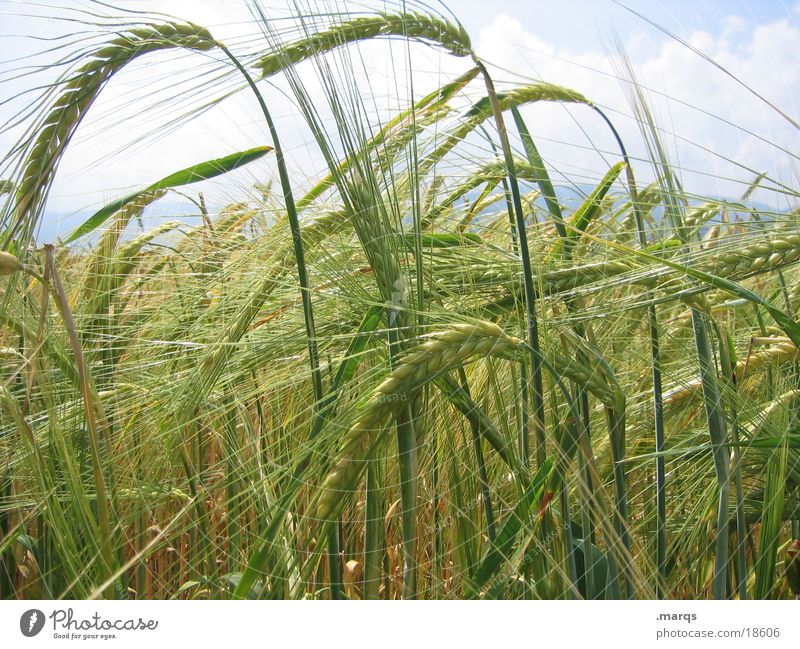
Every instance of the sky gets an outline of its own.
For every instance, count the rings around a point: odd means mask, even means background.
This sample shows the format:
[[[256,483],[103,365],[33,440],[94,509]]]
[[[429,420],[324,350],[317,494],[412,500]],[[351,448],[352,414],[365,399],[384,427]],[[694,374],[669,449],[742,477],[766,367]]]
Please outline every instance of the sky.
[[[798,186],[798,131],[790,120],[800,121],[800,3],[775,0],[621,0],[620,4],[610,0],[454,0],[446,5],[428,0],[429,7],[453,13],[467,30],[480,57],[488,62],[499,87],[542,79],[573,88],[601,106],[615,122],[633,156],[647,157],[629,100],[629,84],[621,79],[617,43],[623,48],[645,89],[672,161],[680,166],[684,185],[690,192],[736,199],[759,172],[767,172],[776,182]],[[270,141],[250,95],[241,92],[190,121],[172,121],[221,93],[238,87],[236,82],[219,79],[220,60],[191,53],[145,56],[109,82],[81,126],[62,163],[51,194],[42,233],[44,240],[64,235],[94,209],[135,187],[144,186],[182,167]],[[33,95],[19,93],[51,79],[54,71],[29,73],[29,66],[52,60],[53,54],[39,55],[46,47],[66,43],[90,45],[102,41],[100,30],[78,23],[90,12],[119,15],[120,11],[85,0],[66,0],[46,3],[0,0],[0,125],[0,157],[23,135],[26,122],[10,127]],[[359,44],[352,76],[367,92],[378,121],[405,107],[412,92],[418,97],[469,68],[469,63],[427,46],[380,42]],[[536,104],[522,113],[558,183],[595,183],[618,158],[606,129],[585,108]],[[164,13],[204,25],[243,56],[258,52],[264,41],[245,0],[119,0],[113,5],[123,10]],[[287,83],[278,79],[264,90],[288,155],[294,181],[303,188],[325,167],[309,132],[300,122]],[[253,183],[274,175],[274,162],[266,159],[204,189],[213,207],[243,198]],[[388,7],[384,2],[304,2],[302,6],[351,11]],[[261,2],[280,30],[293,26],[283,0]],[[323,105],[325,98],[311,63],[299,67],[313,99]],[[764,191],[753,198],[779,208],[794,206],[783,195]],[[644,161],[638,164],[644,178],[649,171]],[[415,75],[407,74],[409,56]]]

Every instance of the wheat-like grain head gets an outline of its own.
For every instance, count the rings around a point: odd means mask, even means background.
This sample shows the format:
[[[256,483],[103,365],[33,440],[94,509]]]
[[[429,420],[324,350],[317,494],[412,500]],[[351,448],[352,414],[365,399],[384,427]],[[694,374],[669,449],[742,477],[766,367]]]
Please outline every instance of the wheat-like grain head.
[[[473,359],[488,356],[507,357],[522,344],[520,340],[504,333],[498,325],[480,320],[475,323],[453,325],[445,331],[432,334],[428,339],[401,358],[395,368],[375,390],[358,415],[343,439],[336,464],[324,481],[316,512],[317,519],[329,520],[337,513],[344,495],[353,488],[364,466],[371,447],[377,442],[385,424],[416,390],[442,372],[463,364]]]
[[[288,67],[314,56],[324,53],[346,44],[384,36],[404,36],[408,38],[430,42],[440,45],[452,54],[461,57],[470,55],[472,51],[470,39],[464,28],[432,15],[417,13],[379,13],[378,15],[357,18],[334,26],[327,30],[315,33],[302,40],[281,47],[275,52],[266,55],[257,61],[256,66],[264,77],[269,77]]]
[[[781,233],[744,247],[704,253],[696,262],[687,264],[701,271],[725,278],[737,280],[758,274],[786,267],[800,260],[800,235]],[[546,268],[541,271],[542,292],[546,294],[558,294],[594,284],[603,287],[603,281],[629,274],[624,280],[630,285],[635,284],[650,288],[658,288],[665,278],[675,281],[676,271],[670,268],[663,268],[651,273],[643,272],[647,268],[635,262],[635,257],[631,257],[560,268]],[[437,269],[437,275],[445,279],[472,287],[482,285],[507,287],[521,283],[520,273],[513,263],[495,260],[471,259],[469,264],[451,264],[444,254],[440,253],[443,258]]]
[[[165,23],[158,25],[149,25],[128,30],[88,56],[88,60],[75,73],[65,80],[59,95],[39,125],[36,137],[29,149],[22,168],[22,176],[17,188],[17,200],[15,208],[16,223],[22,223],[39,209],[63,153],[87,111],[109,79],[126,65],[143,54],[163,49],[180,48],[203,51],[213,48],[217,44],[208,31],[194,24]]]
[[[784,339],[765,349],[754,353],[738,361],[735,368],[736,378],[739,383],[745,378],[745,374],[761,370],[766,367],[797,360],[799,356],[798,348],[788,339]],[[701,394],[702,382],[700,378],[696,378],[679,387],[673,389],[665,393],[663,399],[664,406],[677,407],[693,397]]]

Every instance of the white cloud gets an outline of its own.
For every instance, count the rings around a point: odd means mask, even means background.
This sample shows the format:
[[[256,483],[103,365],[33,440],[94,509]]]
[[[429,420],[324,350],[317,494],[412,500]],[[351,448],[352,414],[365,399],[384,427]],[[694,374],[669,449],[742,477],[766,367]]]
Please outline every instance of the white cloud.
[[[684,177],[688,190],[700,193],[718,193],[735,198],[745,187],[727,177],[748,184],[753,175],[716,155],[731,159],[759,171],[766,171],[779,180],[791,182],[797,168],[795,161],[775,145],[797,152],[797,131],[773,110],[719,70],[680,43],[668,41],[655,44],[641,33],[624,44],[637,69],[640,83],[654,91],[648,95],[675,161],[685,169]],[[494,63],[523,76],[549,81],[573,88],[609,110],[633,153],[644,154],[622,85],[609,76],[614,74],[613,55],[602,51],[585,51],[561,48],[536,35],[514,18],[502,14],[482,31],[478,42],[481,54]],[[790,115],[798,117],[797,88],[800,83],[800,53],[794,45],[800,40],[800,28],[784,20],[756,26],[735,15],[722,21],[719,34],[695,31],[686,40]],[[599,176],[604,164],[597,154],[577,147],[589,144],[576,121],[587,130],[599,147],[613,150],[598,121],[586,109],[537,106],[526,111],[534,135],[543,139],[542,153],[553,163],[585,170],[586,177]],[[727,120],[741,129],[721,121]]]

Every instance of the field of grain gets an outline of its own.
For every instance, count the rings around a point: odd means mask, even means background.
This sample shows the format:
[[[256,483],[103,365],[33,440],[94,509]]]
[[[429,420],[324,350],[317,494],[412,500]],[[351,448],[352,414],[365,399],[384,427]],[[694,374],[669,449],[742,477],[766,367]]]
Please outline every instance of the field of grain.
[[[0,598],[563,599],[790,599],[800,594],[800,270],[800,210],[766,208],[749,200],[756,186],[798,206],[798,190],[766,175],[751,175],[747,190],[726,200],[687,193],[634,69],[621,57],[640,137],[651,159],[631,158],[612,114],[557,79],[500,87],[454,17],[387,5],[386,12],[302,16],[288,28],[254,12],[261,40],[241,53],[200,26],[185,22],[98,19],[91,36],[51,55],[60,73],[23,115],[28,128],[16,147],[2,153],[0,291]],[[35,232],[48,212],[48,195],[77,130],[110,80],[125,67],[173,50],[182,62],[208,60],[236,92],[249,98],[266,141],[182,169],[110,202],[53,245],[40,245]],[[581,120],[606,128],[616,146],[602,177],[567,199],[521,110],[538,103],[564,103]],[[462,67],[428,95],[397,94],[394,114],[375,127],[370,90],[341,72],[359,65],[358,46],[368,41],[432,48]],[[273,113],[273,77],[287,82],[296,116],[327,170],[307,184],[288,168]],[[211,211],[195,184],[257,163],[272,166],[274,182],[241,189],[242,198]],[[197,205],[194,221],[163,219],[142,231],[136,224],[179,191]],[[313,71],[325,92],[310,94],[299,70]]]

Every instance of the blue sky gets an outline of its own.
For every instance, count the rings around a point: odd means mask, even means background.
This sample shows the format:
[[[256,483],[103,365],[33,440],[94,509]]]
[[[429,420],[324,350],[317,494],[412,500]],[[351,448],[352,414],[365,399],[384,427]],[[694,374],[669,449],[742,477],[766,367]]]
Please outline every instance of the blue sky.
[[[541,79],[572,87],[609,110],[634,154],[643,154],[639,135],[612,50],[614,38],[619,38],[646,88],[673,160],[684,169],[684,181],[690,191],[736,197],[753,177],[753,172],[767,171],[782,183],[798,186],[797,131],[754,95],[682,45],[610,0],[455,0],[447,5],[466,27],[480,56],[497,66],[494,72],[500,84]],[[48,238],[69,230],[79,216],[137,185],[146,184],[180,167],[269,141],[247,98],[238,96],[179,129],[157,130],[175,116],[161,109],[155,119],[141,117],[142,111],[156,103],[159,93],[178,92],[203,94],[192,85],[192,70],[208,70],[191,55],[170,59],[153,57],[132,66],[109,84],[76,138],[59,171],[49,207]],[[762,0],[672,0],[668,2],[628,0],[626,4],[705,53],[795,119],[800,118],[800,3]],[[528,108],[525,115],[547,161],[558,170],[555,177],[562,182],[593,182],[614,159],[608,138],[581,109],[553,106]],[[98,8],[89,1],[33,2],[0,1],[0,95],[7,97],[30,85],[32,77],[20,76],[16,56],[43,48],[35,36],[71,34],[76,24],[54,18],[76,16],[75,11]],[[208,26],[216,36],[237,48],[257,33],[244,0],[119,0],[116,6],[139,11],[161,11]],[[322,165],[308,134],[299,127],[294,108],[279,84],[270,95],[298,183],[309,182]],[[393,93],[404,78],[390,54],[399,45],[384,42],[362,46],[366,69],[362,71],[383,110],[391,111]],[[466,63],[422,46],[412,46],[416,95],[467,68]],[[253,180],[263,180],[272,167],[265,159],[263,167],[245,170],[226,183],[213,185],[206,191],[215,205],[240,198]],[[0,133],[0,149],[4,154],[22,133],[21,128]],[[324,4],[348,10],[382,6],[382,2],[331,2]],[[20,100],[0,104],[0,123],[4,123],[23,105]],[[281,16],[286,3],[265,1],[263,6]],[[780,196],[758,196],[783,208]]]

